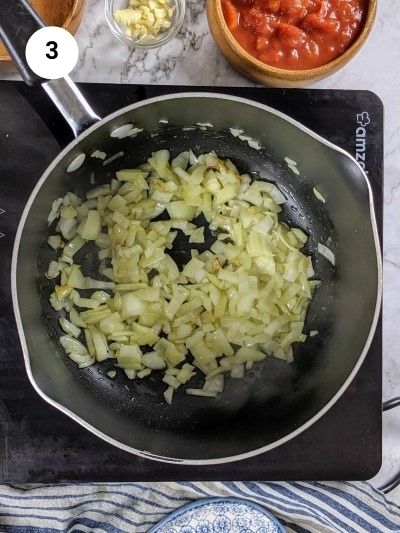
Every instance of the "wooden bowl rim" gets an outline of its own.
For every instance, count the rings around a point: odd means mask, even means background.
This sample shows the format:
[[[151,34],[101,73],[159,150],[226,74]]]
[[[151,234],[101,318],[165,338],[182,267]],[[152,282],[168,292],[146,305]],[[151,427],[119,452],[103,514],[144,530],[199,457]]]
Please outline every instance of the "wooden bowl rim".
[[[85,0],[74,0],[74,2],[71,10],[68,17],[67,18],[64,22],[62,27],[64,28],[68,28],[69,27],[72,20],[75,16],[78,11],[83,7]]]
[[[317,68],[298,70],[283,69],[269,65],[257,59],[245,50],[236,40],[227,25],[223,14],[221,0],[209,0],[208,9],[211,3],[215,1],[217,17],[224,35],[230,46],[238,56],[242,57],[249,65],[265,75],[273,76],[275,78],[292,81],[296,81],[326,77],[329,73],[334,72],[351,60],[366,41],[370,33],[376,17],[377,7],[377,0],[369,0],[367,12],[362,30],[357,38],[350,47],[337,58],[330,62]],[[211,24],[213,20],[209,17]]]
[[[83,6],[85,1],[86,0],[73,0],[73,3],[72,8],[63,23],[62,28],[67,29],[68,29],[71,23],[71,22],[75,16]],[[12,59],[6,50],[5,56],[0,53],[0,63],[2,62],[11,63]]]

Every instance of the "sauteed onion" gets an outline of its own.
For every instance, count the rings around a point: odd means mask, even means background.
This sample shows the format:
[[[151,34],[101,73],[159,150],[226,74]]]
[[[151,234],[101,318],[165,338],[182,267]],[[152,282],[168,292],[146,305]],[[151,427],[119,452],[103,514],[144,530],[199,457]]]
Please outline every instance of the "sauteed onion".
[[[153,372],[162,372],[166,388],[164,399],[170,404],[176,390],[189,383],[199,371],[205,375],[204,387],[185,390],[190,395],[214,397],[223,392],[225,374],[240,380],[252,365],[272,355],[291,363],[293,356],[292,344],[306,340],[303,330],[306,311],[316,284],[311,258],[301,251],[308,236],[298,228],[291,228],[277,219],[286,198],[275,184],[240,173],[231,161],[221,159],[213,152],[196,157],[190,150],[172,159],[166,149],[153,154],[146,163],[135,169],[121,169],[111,182],[92,189],[83,200],[71,192],[54,202],[48,220],[56,229],[47,242],[58,255],[49,265],[47,277],[57,283],[50,298],[52,308],[62,313],[60,342],[69,357],[82,368],[109,359],[131,379],[143,379]],[[77,258],[94,244],[97,250],[99,280],[86,276]],[[174,260],[174,245],[179,232],[191,248],[190,259],[180,268]],[[214,242],[205,250],[205,237],[211,234]],[[106,374],[112,379],[116,374],[111,370]]]

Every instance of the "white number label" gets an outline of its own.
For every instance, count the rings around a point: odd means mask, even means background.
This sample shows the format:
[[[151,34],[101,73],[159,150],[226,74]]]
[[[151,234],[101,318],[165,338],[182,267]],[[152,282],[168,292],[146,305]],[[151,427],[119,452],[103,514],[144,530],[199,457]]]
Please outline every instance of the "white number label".
[[[34,73],[43,78],[48,79],[58,79],[67,76],[74,68],[78,60],[79,54],[78,46],[74,37],[67,31],[62,28],[52,26],[43,28],[34,33],[29,40],[26,47],[26,58],[29,66]]]

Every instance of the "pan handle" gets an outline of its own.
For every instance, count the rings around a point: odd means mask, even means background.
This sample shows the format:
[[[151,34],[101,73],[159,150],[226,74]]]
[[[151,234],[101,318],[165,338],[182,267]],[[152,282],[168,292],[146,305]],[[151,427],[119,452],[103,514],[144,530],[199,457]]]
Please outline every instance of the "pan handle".
[[[28,65],[25,56],[25,49],[28,41],[32,34],[45,26],[43,22],[29,4],[24,0],[0,0],[0,36],[13,59],[24,81],[29,85],[35,85],[42,84],[44,80],[32,71]]]
[[[61,79],[47,81],[42,86],[57,108],[71,128],[76,138],[84,131],[92,125],[102,120],[94,111],[76,85],[69,76]]]
[[[45,26],[43,22],[26,0],[0,0],[0,36],[13,59],[24,81],[30,86],[41,85],[71,127],[76,137],[86,129],[101,119],[93,110],[72,80],[68,77],[55,80],[47,80],[34,73],[28,66],[25,55],[26,44],[33,33]]]

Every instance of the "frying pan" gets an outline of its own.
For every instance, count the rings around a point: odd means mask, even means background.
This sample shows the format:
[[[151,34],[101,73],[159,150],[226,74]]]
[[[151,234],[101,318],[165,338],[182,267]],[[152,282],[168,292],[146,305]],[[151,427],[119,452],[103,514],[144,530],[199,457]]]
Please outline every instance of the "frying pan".
[[[18,65],[24,80],[31,84],[41,84],[69,123],[76,137],[57,157],[39,180],[23,212],[15,242],[12,265],[12,291],[14,308],[28,375],[33,386],[45,400],[106,441],[127,451],[147,458],[184,464],[213,464],[247,458],[271,449],[293,438],[323,416],[345,391],[362,363],[375,331],[381,300],[381,258],[371,188],[365,173],[350,155],[288,117],[270,108],[244,99],[209,93],[176,94],[155,98],[123,108],[100,120],[69,78],[52,81],[40,79],[25,65],[24,50],[27,38],[43,24],[24,2],[0,1],[0,33]],[[305,251],[313,257],[316,278],[322,281],[313,298],[307,316],[305,331],[317,330],[319,334],[296,346],[292,364],[271,357],[254,366],[242,381],[228,379],[224,392],[219,399],[190,397],[180,390],[171,407],[163,403],[161,376],[153,375],[141,382],[130,381],[120,374],[113,381],[104,376],[113,365],[108,361],[80,371],[67,357],[59,345],[58,316],[49,305],[50,283],[43,277],[48,263],[55,255],[45,243],[50,232],[45,221],[53,200],[71,190],[82,196],[91,186],[89,177],[93,172],[97,185],[109,181],[117,169],[134,167],[146,160],[153,151],[168,148],[173,156],[190,147],[196,154],[214,150],[223,158],[230,158],[241,171],[276,182],[287,198],[281,217],[282,221],[302,229],[310,236]],[[181,266],[189,258],[189,244],[180,236],[171,254]],[[109,155],[123,152],[123,156],[106,166],[89,156],[96,149],[102,149]],[[144,130],[135,137],[115,138],[112,133],[127,123]],[[229,132],[233,126],[261,143],[262,149],[256,150]],[[90,252],[77,258],[89,275],[97,272],[96,260]],[[328,245],[335,255],[335,267],[316,251],[319,242]],[[87,154],[84,163],[72,173],[66,170],[79,154]],[[302,175],[296,175],[285,163],[286,155],[297,162]],[[327,198],[324,205],[313,193],[313,187],[318,187]],[[210,122],[214,127],[196,128],[198,122]],[[216,237],[208,231],[206,249]]]

